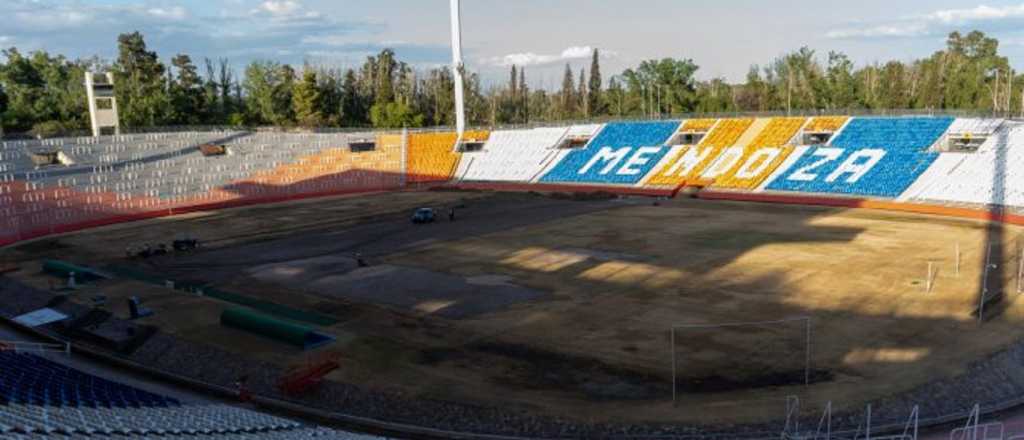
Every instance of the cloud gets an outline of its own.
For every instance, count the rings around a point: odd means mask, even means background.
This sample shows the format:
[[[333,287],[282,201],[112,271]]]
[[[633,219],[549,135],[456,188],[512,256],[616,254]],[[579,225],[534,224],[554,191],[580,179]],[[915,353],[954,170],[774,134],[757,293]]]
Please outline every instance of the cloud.
[[[263,12],[278,16],[286,15],[290,15],[302,8],[301,5],[297,2],[289,0],[281,1],[272,1],[268,0],[263,2],[259,6],[254,12],[258,13]]]
[[[4,23],[2,34],[9,38],[0,42],[10,46],[15,40],[23,51],[42,50],[66,55],[72,58],[98,55],[109,59],[116,56],[116,39],[119,34],[138,30],[145,36],[147,44],[165,60],[177,53],[187,53],[195,60],[226,57],[236,66],[257,59],[270,59],[288,63],[301,63],[307,53],[334,47],[324,42],[317,42],[316,37],[358,35],[365,41],[382,32],[385,26],[371,21],[337,19],[306,6],[298,0],[256,0],[219,10],[170,3],[163,0],[145,0],[129,3],[98,3],[79,1],[49,0],[0,0],[9,18]]]
[[[451,56],[450,47],[446,45],[435,45],[417,44],[399,40],[387,41],[370,41],[355,39],[348,35],[323,35],[319,36],[307,36],[302,39],[302,44],[309,47],[318,47],[322,48],[309,51],[307,55],[319,58],[324,61],[347,61],[360,60],[368,56],[376,54],[385,49],[392,49],[398,58],[405,62],[419,66],[432,66],[449,62]]]
[[[486,58],[482,60],[482,64],[494,66],[505,67],[514,65],[521,66],[531,66],[548,65],[565,61],[569,61],[590,58],[594,49],[590,46],[572,46],[565,49],[559,54],[537,54],[532,52],[514,53],[501,56]],[[605,58],[615,56],[614,52],[606,51],[601,51],[600,55]]]
[[[859,28],[851,28],[839,29],[828,32],[826,36],[832,39],[860,39],[883,38],[903,38],[925,36],[930,35],[928,28],[922,24],[914,23],[909,23],[905,25],[882,25]]]
[[[961,25],[975,22],[992,21],[1015,20],[1019,21],[1024,18],[1024,3],[1017,5],[1006,6],[1000,8],[981,5],[974,8],[966,9],[955,9],[941,10],[930,13],[925,17],[929,20],[947,24],[956,24]]]
[[[153,17],[163,18],[173,20],[181,20],[188,17],[188,13],[182,6],[176,6],[169,8],[162,8],[158,7],[147,9],[146,12]]]
[[[851,23],[826,33],[827,37],[833,39],[873,39],[914,38],[940,36],[955,30],[965,28],[976,28],[991,32],[998,31],[1012,31],[1024,25],[1024,3],[998,7],[982,5],[971,8],[946,9],[936,10],[872,24],[859,22]]]

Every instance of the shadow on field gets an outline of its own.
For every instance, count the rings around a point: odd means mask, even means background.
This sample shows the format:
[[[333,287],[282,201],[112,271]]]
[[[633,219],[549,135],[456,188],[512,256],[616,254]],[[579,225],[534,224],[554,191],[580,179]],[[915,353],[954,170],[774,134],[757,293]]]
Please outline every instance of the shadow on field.
[[[999,221],[1005,217],[1006,211],[1003,205],[1006,199],[1006,150],[1009,146],[1008,139],[1008,130],[1000,130],[997,135],[1001,138],[996,144],[995,159],[993,164],[992,199],[993,204],[989,205],[989,218],[996,220],[987,226],[983,250],[987,254],[979,271],[979,289],[976,296],[977,307],[974,312],[981,322],[1000,316],[1006,309],[1004,286],[1004,279],[1008,272],[1005,263],[1005,225]],[[1021,251],[1019,245],[1015,247],[1009,261],[1016,261]]]

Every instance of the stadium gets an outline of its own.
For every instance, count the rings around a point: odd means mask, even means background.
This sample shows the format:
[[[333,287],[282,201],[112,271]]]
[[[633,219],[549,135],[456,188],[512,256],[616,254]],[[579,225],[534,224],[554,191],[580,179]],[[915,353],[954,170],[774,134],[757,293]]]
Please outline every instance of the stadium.
[[[511,439],[1021,439],[1024,345],[1017,333],[1024,319],[1023,179],[1016,157],[1024,158],[1024,122],[1008,116],[935,111],[882,115],[856,111],[749,113],[467,128],[463,106],[458,1],[452,2],[456,124],[453,128],[381,130],[211,129],[119,134],[117,105],[96,106],[113,95],[113,76],[87,75],[93,136],[2,140],[0,151],[0,438],[337,439],[416,438]]]

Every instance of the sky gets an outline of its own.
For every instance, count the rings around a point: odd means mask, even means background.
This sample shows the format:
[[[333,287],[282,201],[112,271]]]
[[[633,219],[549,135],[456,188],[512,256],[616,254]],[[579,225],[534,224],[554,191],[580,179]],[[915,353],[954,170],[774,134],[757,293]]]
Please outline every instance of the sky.
[[[567,61],[575,71],[589,66],[591,49],[600,49],[605,78],[647,59],[669,57],[694,59],[701,79],[720,77],[741,82],[752,64],[768,64],[773,58],[806,45],[824,59],[829,51],[844,51],[858,64],[924,57],[941,48],[949,31],[981,30],[1001,40],[1001,51],[1017,69],[1024,68],[1024,1],[880,0],[773,0],[462,0],[464,60],[468,68],[481,73],[487,85],[507,80],[509,65],[526,66],[528,81],[533,87],[556,88]],[[165,61],[176,53],[187,53],[195,60],[226,58],[238,68],[255,59],[266,59],[295,64],[309,63],[339,67],[353,66],[385,47],[394,48],[399,58],[422,70],[450,62],[449,0],[0,0],[5,17],[0,25],[0,47],[16,46],[23,51],[41,49],[75,58],[97,55],[109,59],[116,58],[116,37],[120,33],[138,30]]]

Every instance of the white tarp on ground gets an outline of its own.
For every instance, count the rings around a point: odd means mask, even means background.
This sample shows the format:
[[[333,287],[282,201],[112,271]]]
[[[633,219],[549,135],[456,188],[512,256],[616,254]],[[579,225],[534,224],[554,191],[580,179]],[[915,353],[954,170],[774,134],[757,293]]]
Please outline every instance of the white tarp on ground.
[[[36,327],[64,320],[68,318],[68,316],[60,312],[50,308],[43,308],[19,316],[13,319],[16,323],[29,327]]]

